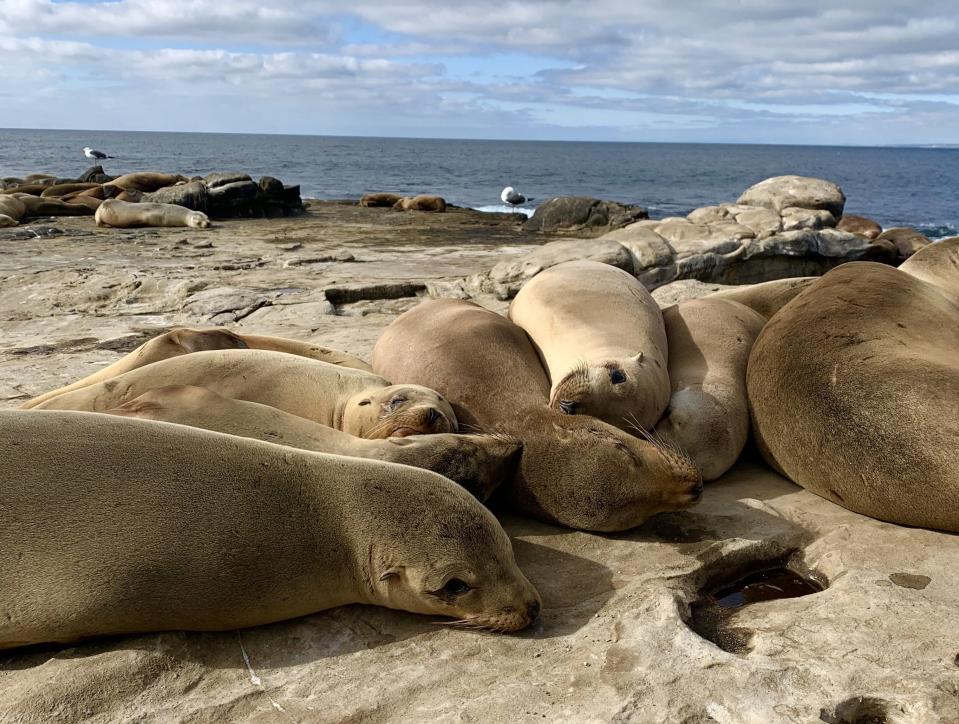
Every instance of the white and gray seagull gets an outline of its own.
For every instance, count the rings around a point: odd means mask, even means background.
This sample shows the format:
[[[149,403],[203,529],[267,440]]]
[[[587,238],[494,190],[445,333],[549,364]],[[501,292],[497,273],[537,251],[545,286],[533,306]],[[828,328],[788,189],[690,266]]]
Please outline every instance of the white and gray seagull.
[[[83,150],[84,154],[87,159],[95,160],[99,161],[100,160],[114,158],[101,151],[93,149],[89,147],[84,147]]]
[[[501,200],[505,203],[511,206],[518,206],[524,203],[528,200],[525,196],[515,191],[514,187],[508,186],[501,191]]]

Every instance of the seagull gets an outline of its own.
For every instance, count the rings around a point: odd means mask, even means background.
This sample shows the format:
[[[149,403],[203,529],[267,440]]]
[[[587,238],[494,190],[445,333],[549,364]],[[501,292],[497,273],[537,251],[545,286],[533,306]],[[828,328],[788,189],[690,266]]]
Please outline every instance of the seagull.
[[[501,200],[505,203],[511,206],[518,206],[526,202],[527,198],[523,195],[515,191],[513,187],[507,186],[501,193]]]
[[[87,159],[96,160],[98,161],[103,159],[114,158],[101,151],[93,149],[89,147],[84,147],[83,150],[84,154]]]

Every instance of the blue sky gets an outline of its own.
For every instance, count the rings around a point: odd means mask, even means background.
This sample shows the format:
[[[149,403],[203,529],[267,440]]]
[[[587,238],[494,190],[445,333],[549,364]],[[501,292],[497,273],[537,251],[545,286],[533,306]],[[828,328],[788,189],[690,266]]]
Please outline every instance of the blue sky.
[[[440,4],[421,1],[351,2],[168,0],[0,0],[0,54],[6,74],[0,93],[0,127],[250,132],[483,138],[851,144],[959,143],[959,15],[954,0],[846,2],[841,8],[830,2],[640,0],[635,2],[534,0]]]

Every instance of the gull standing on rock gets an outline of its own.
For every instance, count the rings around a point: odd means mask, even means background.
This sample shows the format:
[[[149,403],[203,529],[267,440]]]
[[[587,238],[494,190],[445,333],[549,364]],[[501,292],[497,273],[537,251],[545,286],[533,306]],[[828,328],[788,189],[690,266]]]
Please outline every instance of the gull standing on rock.
[[[501,193],[501,200],[508,205],[515,207],[527,202],[527,198],[523,195],[515,191],[513,187],[507,186]]]
[[[93,149],[89,147],[84,147],[83,152],[86,158],[89,159],[99,161],[105,159],[114,158],[101,151]]]

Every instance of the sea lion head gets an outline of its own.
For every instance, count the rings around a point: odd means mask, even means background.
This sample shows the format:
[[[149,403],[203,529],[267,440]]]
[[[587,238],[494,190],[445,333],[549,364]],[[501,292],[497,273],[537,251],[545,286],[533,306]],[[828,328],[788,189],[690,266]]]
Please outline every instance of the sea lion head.
[[[550,396],[550,408],[571,415],[589,415],[620,426],[636,411],[637,404],[650,395],[649,378],[642,367],[648,364],[641,352],[631,357],[593,362],[582,361],[556,385]],[[650,407],[658,402],[650,400]]]
[[[686,508],[698,501],[702,493],[702,480],[696,467],[684,452],[649,434],[642,439],[592,417],[583,415],[570,416],[549,411],[544,415],[539,410],[524,420],[524,450],[519,464],[520,484],[510,488],[524,508],[541,511],[543,517],[574,529],[607,532],[627,530],[641,524],[656,513]]]
[[[537,617],[541,606],[540,596],[517,566],[509,538],[493,515],[459,487],[448,484],[431,486],[415,499],[415,509],[401,509],[410,505],[409,499],[384,501],[392,510],[391,517],[403,517],[391,526],[387,520],[378,529],[385,533],[371,544],[365,573],[373,602],[391,608],[452,618],[456,626],[502,632],[516,631],[526,627]]]
[[[437,392],[429,388],[417,385],[394,385],[388,387],[365,391],[353,397],[347,402],[343,415],[342,430],[356,436],[374,439],[390,437],[404,437],[410,435],[457,432],[458,426],[455,414],[449,403]]]
[[[188,213],[186,219],[188,226],[194,228],[210,228],[211,223],[207,215],[201,212],[193,211]]]

